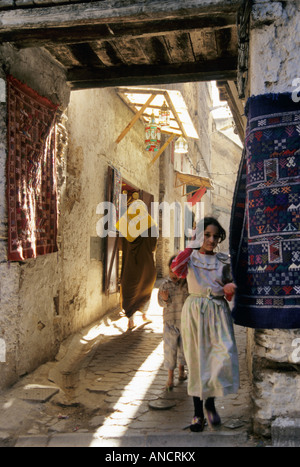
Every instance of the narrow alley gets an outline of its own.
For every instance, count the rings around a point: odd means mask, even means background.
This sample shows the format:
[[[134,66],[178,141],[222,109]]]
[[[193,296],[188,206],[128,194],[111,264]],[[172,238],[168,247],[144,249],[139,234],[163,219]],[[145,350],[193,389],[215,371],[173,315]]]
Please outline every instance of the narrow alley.
[[[0,8],[0,446],[176,447],[181,446],[300,446],[300,346],[300,236],[299,161],[300,147],[300,87],[299,68],[300,26],[300,0],[191,0],[187,2],[138,0],[2,0]],[[216,218],[228,235],[218,251],[230,254],[233,278],[237,288],[232,312],[239,352],[240,386],[238,393],[215,401],[223,423],[212,432],[206,424],[203,433],[191,433],[188,428],[194,412],[186,381],[176,383],[172,391],[166,391],[167,372],[163,365],[163,316],[156,297],[160,279],[167,275],[169,258],[184,250],[196,222],[207,215]],[[151,270],[151,287],[142,285],[135,297],[147,292],[147,302],[155,280],[148,323],[138,314],[135,328],[128,332],[126,315],[142,308],[142,301],[127,311],[123,300],[133,281],[142,284],[142,275],[128,258],[126,241],[133,240],[126,215],[136,202],[149,212],[136,223],[149,229],[158,224],[157,246],[148,249],[148,264],[140,253],[138,260],[147,273]]]
[[[241,384],[238,394],[227,396],[216,401],[223,424],[212,432],[207,425],[203,433],[191,433],[186,427],[190,424],[193,412],[191,399],[186,392],[186,381],[178,383],[175,376],[175,388],[169,392],[164,389],[168,373],[163,367],[162,310],[157,303],[157,287],[153,292],[148,314],[149,322],[144,324],[141,315],[136,317],[136,329],[126,333],[127,319],[117,310],[110,314],[100,323],[90,327],[64,344],[61,348],[56,360],[43,365],[33,373],[27,376],[0,397],[0,442],[2,446],[31,447],[66,447],[108,446],[112,447],[221,446],[253,446],[262,445],[261,441],[251,438],[251,414],[250,385],[247,372],[245,355],[246,345],[246,329],[236,326],[236,337],[239,351]]]

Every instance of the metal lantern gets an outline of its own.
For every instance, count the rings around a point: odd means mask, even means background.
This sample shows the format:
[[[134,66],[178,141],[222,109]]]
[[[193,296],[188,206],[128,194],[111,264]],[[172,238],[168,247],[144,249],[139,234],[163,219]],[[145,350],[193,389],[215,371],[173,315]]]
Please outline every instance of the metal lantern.
[[[180,136],[177,140],[175,144],[175,150],[174,148],[175,153],[177,153],[184,154],[188,152],[188,146],[187,142],[183,136]]]
[[[156,152],[159,148],[159,147],[161,139],[161,130],[160,125],[156,123],[154,114],[152,113],[150,122],[146,125],[145,130],[145,140],[146,150]]]
[[[169,126],[170,124],[170,111],[166,103],[166,101],[165,100],[159,112],[159,122],[161,126]]]

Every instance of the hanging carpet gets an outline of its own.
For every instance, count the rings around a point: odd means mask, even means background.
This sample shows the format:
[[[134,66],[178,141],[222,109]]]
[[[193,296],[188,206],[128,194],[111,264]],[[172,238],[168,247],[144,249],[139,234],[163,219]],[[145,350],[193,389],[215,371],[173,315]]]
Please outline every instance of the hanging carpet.
[[[246,106],[247,124],[244,153],[241,162],[234,196],[230,232],[230,246],[234,279],[238,287],[232,314],[236,324],[254,328],[273,329],[271,328],[287,329],[300,328],[300,234],[299,166],[300,150],[300,103],[294,102],[291,94],[285,94],[253,96],[249,99]]]
[[[9,75],[7,79],[8,113],[7,133],[8,137],[7,185],[8,227],[8,260],[19,261],[57,251],[57,200],[55,158],[55,118],[57,106],[45,98],[40,96],[26,85]]]

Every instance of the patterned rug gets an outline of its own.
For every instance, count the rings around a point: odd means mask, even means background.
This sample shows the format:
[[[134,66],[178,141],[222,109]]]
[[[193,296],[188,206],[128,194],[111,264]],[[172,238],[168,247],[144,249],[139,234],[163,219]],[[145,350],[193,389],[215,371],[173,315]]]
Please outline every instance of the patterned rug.
[[[256,96],[250,98],[246,106],[247,124],[244,153],[241,161],[234,198],[230,231],[230,246],[234,279],[238,287],[233,312],[233,317],[236,324],[254,328],[270,329],[274,328],[285,329],[300,328],[300,210],[299,187],[300,129],[300,103],[294,103],[290,94]]]
[[[7,79],[8,103],[8,130],[7,193],[8,217],[8,261],[20,261],[40,255],[57,251],[56,237],[57,233],[57,199],[55,161],[55,116],[57,107],[47,99],[40,96],[27,86],[9,75]]]

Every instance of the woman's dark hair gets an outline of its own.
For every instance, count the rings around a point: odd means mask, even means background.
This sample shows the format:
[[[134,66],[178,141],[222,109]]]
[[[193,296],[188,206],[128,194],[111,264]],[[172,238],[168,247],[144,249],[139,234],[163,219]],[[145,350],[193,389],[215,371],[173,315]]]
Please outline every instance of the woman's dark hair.
[[[226,236],[226,233],[224,229],[220,224],[217,219],[216,219],[213,217],[205,217],[204,220],[204,231],[209,225],[213,225],[218,228],[219,234],[220,240],[219,238],[219,243],[220,243],[225,240]]]

